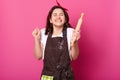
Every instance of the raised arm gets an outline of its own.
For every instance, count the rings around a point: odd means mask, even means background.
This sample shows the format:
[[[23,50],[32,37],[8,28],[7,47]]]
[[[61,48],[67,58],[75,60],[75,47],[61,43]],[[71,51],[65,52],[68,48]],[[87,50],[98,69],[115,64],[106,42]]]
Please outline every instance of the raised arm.
[[[40,40],[40,36],[41,38],[40,34],[40,30],[37,28],[35,28],[32,33],[32,34],[34,38],[34,52],[35,58],[39,60],[40,59],[42,58],[43,52],[43,46]]]
[[[73,32],[72,36],[71,45],[71,51],[72,55],[71,55],[73,60],[77,59],[79,52],[78,41],[80,37],[80,30],[83,19],[84,13],[81,13],[81,17],[79,19],[75,29]]]

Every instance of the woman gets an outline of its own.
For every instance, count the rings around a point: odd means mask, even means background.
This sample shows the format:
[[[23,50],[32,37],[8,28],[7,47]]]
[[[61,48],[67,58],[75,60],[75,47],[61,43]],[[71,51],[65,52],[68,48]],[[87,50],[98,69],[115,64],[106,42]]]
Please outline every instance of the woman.
[[[72,28],[70,24],[69,23],[69,17],[67,11],[66,13],[66,9],[60,6],[53,6],[49,12],[47,17],[46,28],[44,28],[40,30],[37,28],[34,29],[32,34],[33,34],[35,41],[35,46],[34,50],[35,56],[37,59],[43,59],[44,64],[43,69],[41,76],[41,79],[46,80],[74,80],[73,72],[71,66],[71,60],[75,60],[78,56],[79,52],[78,44],[78,40],[80,37],[80,33]],[[74,41],[72,43],[71,45],[71,40]]]

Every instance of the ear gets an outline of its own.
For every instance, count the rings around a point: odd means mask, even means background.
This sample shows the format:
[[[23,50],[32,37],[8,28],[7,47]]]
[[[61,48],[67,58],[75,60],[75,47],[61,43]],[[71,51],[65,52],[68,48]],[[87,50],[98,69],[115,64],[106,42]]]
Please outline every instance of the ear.
[[[50,20],[49,20],[51,24],[52,22],[51,18]]]

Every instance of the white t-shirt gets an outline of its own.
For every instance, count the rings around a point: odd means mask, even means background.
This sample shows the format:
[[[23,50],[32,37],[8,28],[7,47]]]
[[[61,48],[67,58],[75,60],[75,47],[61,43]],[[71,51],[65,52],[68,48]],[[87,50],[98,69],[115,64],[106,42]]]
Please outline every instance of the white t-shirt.
[[[44,59],[44,52],[47,40],[48,35],[45,35],[45,28],[41,29],[41,42],[43,45],[43,54],[42,59]],[[72,60],[71,55],[70,48],[70,44],[72,36],[72,34],[74,30],[73,28],[67,28],[67,36],[68,48],[70,57]],[[60,33],[62,34],[55,36],[51,36],[54,37],[63,37],[63,33]]]

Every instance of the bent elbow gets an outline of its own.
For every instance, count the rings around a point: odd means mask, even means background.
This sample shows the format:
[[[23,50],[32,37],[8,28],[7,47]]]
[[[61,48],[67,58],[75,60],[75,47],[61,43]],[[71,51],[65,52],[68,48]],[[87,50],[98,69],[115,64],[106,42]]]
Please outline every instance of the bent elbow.
[[[73,59],[71,60],[75,60],[79,57],[75,56],[71,58]]]
[[[43,58],[40,56],[35,56],[35,59],[40,60]]]
[[[78,57],[79,53],[72,55],[72,60],[76,60]]]

